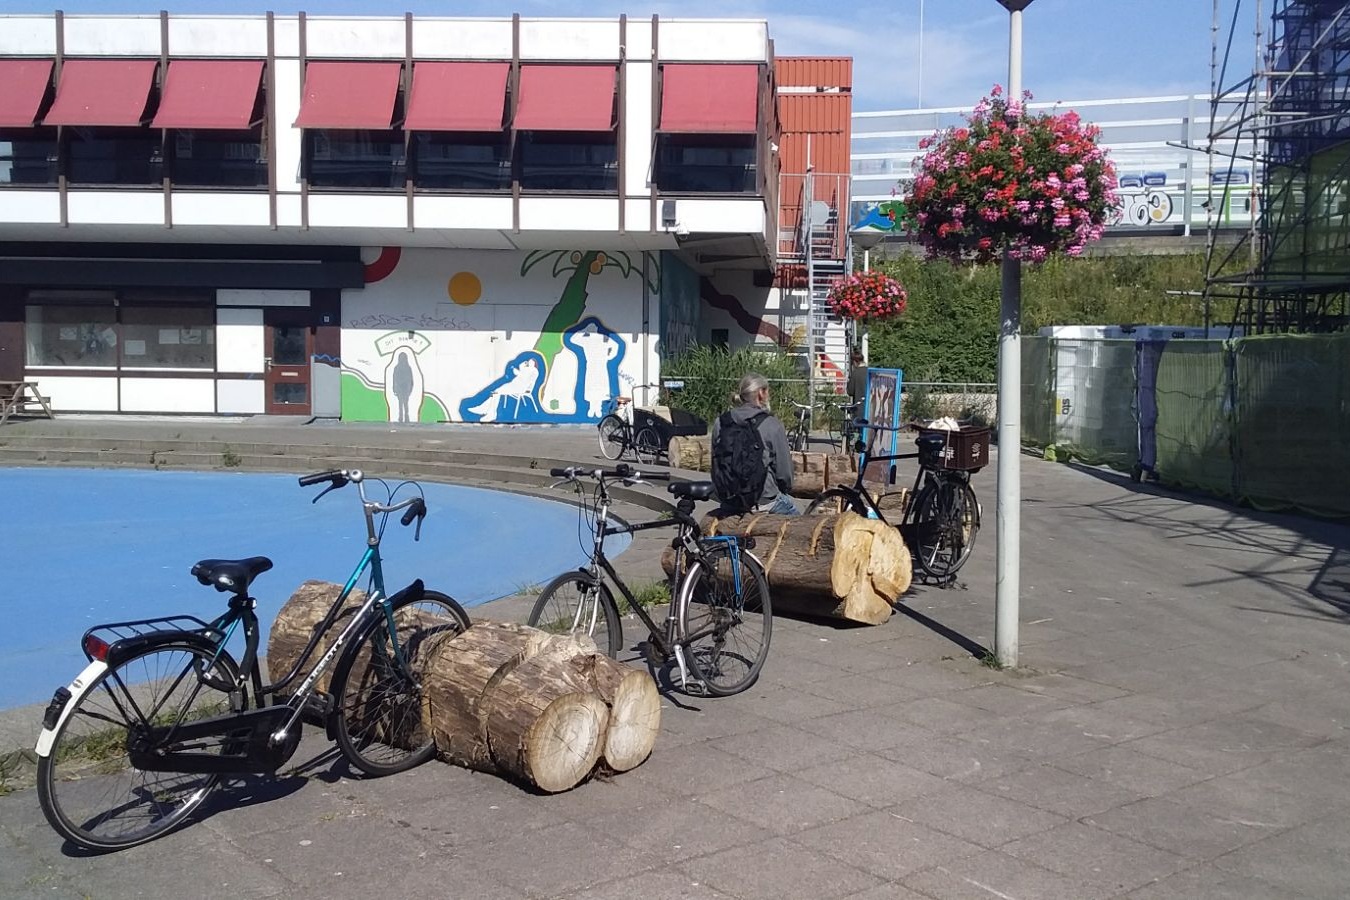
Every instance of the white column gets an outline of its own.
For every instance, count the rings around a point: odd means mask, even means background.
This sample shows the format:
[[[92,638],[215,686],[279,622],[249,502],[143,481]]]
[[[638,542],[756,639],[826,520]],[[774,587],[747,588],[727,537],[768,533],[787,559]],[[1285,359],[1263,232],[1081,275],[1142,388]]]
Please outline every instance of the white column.
[[[998,448],[996,512],[997,526],[995,656],[1001,666],[1012,667],[1018,664],[1020,585],[1020,466],[1021,350],[1020,344],[1021,260],[1013,259],[1005,253],[1002,264],[998,369]],[[1022,103],[1022,8],[1030,2],[999,0],[1010,10],[1010,26],[1008,103]]]

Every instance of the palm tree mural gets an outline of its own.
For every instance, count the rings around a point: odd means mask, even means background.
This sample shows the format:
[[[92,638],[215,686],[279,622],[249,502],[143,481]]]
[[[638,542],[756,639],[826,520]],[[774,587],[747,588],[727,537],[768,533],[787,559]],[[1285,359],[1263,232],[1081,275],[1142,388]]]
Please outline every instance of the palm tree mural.
[[[559,300],[553,307],[544,322],[535,349],[542,356],[546,366],[551,366],[553,360],[563,347],[562,335],[565,330],[579,321],[585,309],[589,277],[599,275],[605,268],[616,268],[626,279],[636,271],[641,278],[641,264],[636,265],[626,252],[608,253],[603,251],[555,250],[541,250],[529,253],[521,264],[521,276],[525,275],[537,265],[551,259],[553,277],[571,272]],[[660,284],[658,256],[650,257],[647,274],[649,291],[656,293]]]

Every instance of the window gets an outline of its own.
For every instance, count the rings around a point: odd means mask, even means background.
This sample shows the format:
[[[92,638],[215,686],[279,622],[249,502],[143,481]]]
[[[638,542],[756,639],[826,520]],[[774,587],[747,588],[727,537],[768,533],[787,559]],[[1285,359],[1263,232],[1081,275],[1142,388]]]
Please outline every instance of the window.
[[[163,157],[159,132],[141,128],[108,128],[70,127],[68,131],[68,176],[71,184],[124,185],[158,184],[163,178]]]
[[[476,134],[445,132],[417,132],[413,139],[413,180],[419,188],[481,190],[509,190],[511,183],[509,143],[503,133]]]
[[[529,190],[591,191],[616,191],[618,160],[616,136],[614,132],[523,132],[520,141],[520,179],[522,188]]]
[[[756,155],[756,136],[748,134],[709,135],[705,134],[660,134],[657,138],[657,153],[654,170],[655,181],[660,191],[676,193],[754,193],[758,191]]]
[[[215,370],[215,308],[207,304],[126,302],[116,305],[109,292],[104,299],[59,297],[40,303],[30,302],[26,309],[26,364],[30,367],[62,367],[134,370]]]
[[[121,331],[121,368],[126,369],[215,369],[215,310],[206,306],[147,306],[124,306],[120,309]]]
[[[260,126],[248,131],[182,130],[174,132],[171,145],[173,149],[172,178],[174,184],[190,187],[249,187],[266,186],[269,179]]]
[[[404,188],[406,179],[404,132],[392,130],[369,131],[329,130],[305,130],[307,177],[311,187],[358,188]]]
[[[26,310],[26,362],[28,366],[115,368],[117,364],[116,308],[109,302],[105,304],[29,305]]]
[[[30,184],[45,185],[56,184],[58,180],[56,128],[35,128],[31,129],[0,129],[0,184]]]

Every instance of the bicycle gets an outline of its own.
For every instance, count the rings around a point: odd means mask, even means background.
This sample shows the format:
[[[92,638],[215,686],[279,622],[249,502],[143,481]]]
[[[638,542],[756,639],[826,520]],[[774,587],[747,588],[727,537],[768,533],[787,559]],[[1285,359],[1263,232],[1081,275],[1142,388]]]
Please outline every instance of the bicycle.
[[[809,448],[811,421],[814,408],[811,404],[803,404],[791,401],[794,421],[793,428],[788,434],[788,441],[791,451],[804,451]]]
[[[669,473],[642,473],[623,465],[612,470],[573,467],[549,470],[560,484],[572,483],[583,496],[582,510],[588,510],[579,478],[584,476],[596,480],[592,528],[593,546],[587,566],[555,577],[541,592],[527,622],[531,626],[555,633],[583,632],[591,636],[601,650],[614,657],[624,648],[619,607],[603,576],[607,576],[650,632],[644,648],[649,660],[663,666],[673,659],[680,672],[680,689],[691,695],[731,696],[755,683],[767,656],[772,630],[772,612],[768,583],[762,564],[750,551],[754,539],[731,536],[704,537],[692,514],[696,501],[713,499],[713,485],[706,481],[671,482],[667,489],[678,499],[672,518],[629,525],[612,517],[608,482],[616,479],[629,486],[648,479],[669,480]],[[657,625],[637,600],[604,553],[604,541],[610,536],[672,526],[678,527],[670,606],[663,627]]]
[[[605,402],[603,407],[605,414],[597,425],[601,453],[607,460],[621,459],[631,448],[639,464],[649,464],[656,460],[664,446],[657,431],[648,424],[639,424],[634,421],[635,406],[631,397],[614,397]],[[656,384],[636,385],[633,390],[659,388]]]
[[[874,462],[918,458],[919,466],[906,508],[898,527],[912,552],[921,574],[940,584],[950,584],[971,554],[980,527],[981,507],[970,483],[970,475],[979,470],[948,468],[943,463],[944,437],[931,432],[916,437],[917,454],[872,455],[861,440],[854,447],[862,456],[853,486],[839,486],[826,490],[808,506],[807,513],[852,511],[888,522],[877,502],[863,484],[868,463]],[[857,430],[898,431],[899,428],[871,424],[860,419],[853,423]]]
[[[855,443],[857,432],[855,424],[855,420],[863,404],[857,402],[839,403],[837,408],[841,416],[839,427],[839,441],[838,446],[845,452]],[[832,432],[830,438],[830,444],[836,444]]]
[[[98,853],[140,845],[184,823],[225,774],[272,774],[291,758],[300,741],[302,718],[318,717],[347,760],[366,775],[388,775],[430,760],[435,750],[414,662],[431,637],[469,628],[468,616],[455,600],[416,581],[391,596],[386,595],[380,545],[389,514],[401,510],[404,527],[417,520],[416,540],[428,510],[418,484],[405,482],[388,491],[385,504],[367,498],[362,471],[332,470],[299,478],[300,486],[329,484],[313,501],[346,484],[356,484],[367,526],[367,546],[357,566],[288,674],[264,686],[257,659],[259,633],[251,582],[274,566],[268,557],[200,560],[189,571],[200,583],[230,594],[227,611],[208,623],[189,615],[96,625],[80,641],[89,664],[67,687],[58,688],[44,715],[37,746],[39,803],[51,827],[73,844]],[[368,570],[369,595],[302,679],[301,673],[342,614],[345,601]],[[237,662],[225,646],[242,625],[244,654]],[[336,659],[329,691],[317,690],[316,681]],[[395,503],[394,496],[408,484],[418,495]],[[299,681],[292,694],[281,693]]]

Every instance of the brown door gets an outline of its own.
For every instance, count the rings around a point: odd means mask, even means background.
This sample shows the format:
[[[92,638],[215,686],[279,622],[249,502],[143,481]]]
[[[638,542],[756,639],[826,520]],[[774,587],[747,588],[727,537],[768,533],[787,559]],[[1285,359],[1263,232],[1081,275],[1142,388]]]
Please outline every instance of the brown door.
[[[311,411],[311,376],[312,336],[308,321],[308,310],[267,309],[264,315],[266,328],[265,343],[266,354],[265,365],[266,413],[270,415],[308,415]]]

